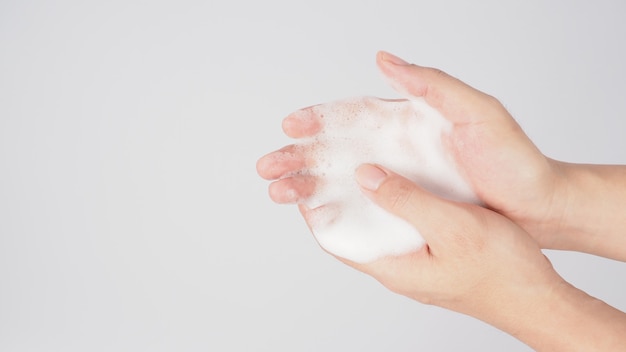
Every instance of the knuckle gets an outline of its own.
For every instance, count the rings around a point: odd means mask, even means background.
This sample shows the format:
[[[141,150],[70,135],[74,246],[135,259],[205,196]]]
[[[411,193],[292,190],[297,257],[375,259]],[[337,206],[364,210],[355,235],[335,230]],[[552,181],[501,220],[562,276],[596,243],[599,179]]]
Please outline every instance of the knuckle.
[[[431,72],[436,76],[447,76],[447,73],[440,69],[436,68],[431,68]]]
[[[487,103],[491,106],[496,110],[501,113],[502,112],[506,112],[507,109],[506,108],[502,102],[497,98],[491,95],[488,95],[487,98]]]
[[[395,213],[403,213],[406,208],[410,205],[412,200],[414,196],[414,189],[409,185],[405,183],[399,182],[395,182],[395,186],[392,191],[387,198],[387,206],[389,210]]]
[[[497,98],[494,96],[484,93],[484,103],[486,110],[486,111],[490,111],[496,116],[500,116],[503,114],[508,114],[508,112],[506,108],[502,102]]]

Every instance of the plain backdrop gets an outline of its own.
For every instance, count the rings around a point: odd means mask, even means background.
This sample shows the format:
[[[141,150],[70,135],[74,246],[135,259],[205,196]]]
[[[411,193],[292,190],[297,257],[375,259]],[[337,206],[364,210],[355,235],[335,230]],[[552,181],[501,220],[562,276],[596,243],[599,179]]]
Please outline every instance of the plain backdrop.
[[[313,104],[360,95],[398,98],[378,74],[374,61],[377,50],[385,49],[418,64],[437,67],[500,99],[545,154],[556,159],[589,163],[626,163],[626,22],[624,1],[335,1],[135,1],[1,1],[0,9],[0,351],[529,351],[527,347],[509,336],[473,318],[417,303],[389,292],[372,279],[341,264],[317,247],[295,207],[274,205],[267,196],[267,182],[256,176],[255,163],[260,156],[290,142],[279,129],[282,118],[292,111]],[[626,310],[626,264],[579,253],[545,251],[559,272],[576,286],[622,310]]]

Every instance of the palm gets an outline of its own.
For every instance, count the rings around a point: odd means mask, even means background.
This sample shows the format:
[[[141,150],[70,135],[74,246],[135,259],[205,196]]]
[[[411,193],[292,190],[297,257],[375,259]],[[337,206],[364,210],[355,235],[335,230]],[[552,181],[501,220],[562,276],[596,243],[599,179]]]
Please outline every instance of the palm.
[[[446,144],[461,172],[486,206],[512,219],[530,231],[539,223],[541,218],[549,215],[551,211],[553,195],[556,189],[555,164],[538,150],[504,108],[497,102],[493,101],[494,106],[484,111],[466,111],[464,118],[467,122],[457,122]],[[531,233],[540,233],[540,231],[531,231]]]

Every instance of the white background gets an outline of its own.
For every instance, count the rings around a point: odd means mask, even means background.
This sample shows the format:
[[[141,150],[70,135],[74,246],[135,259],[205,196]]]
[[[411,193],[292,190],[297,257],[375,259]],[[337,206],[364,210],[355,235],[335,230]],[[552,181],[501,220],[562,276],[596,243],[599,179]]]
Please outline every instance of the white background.
[[[0,351],[528,351],[527,347],[505,334],[474,319],[391,294],[372,279],[339,263],[318,248],[294,207],[273,205],[267,196],[266,183],[255,174],[256,159],[290,142],[280,131],[280,121],[287,113],[305,106],[358,95],[398,98],[381,80],[374,63],[376,50],[385,49],[419,64],[438,67],[501,99],[544,153],[560,160],[596,163],[626,163],[626,21],[626,3],[619,1],[347,1],[25,1],[0,1]],[[570,282],[620,309],[626,310],[625,264],[588,255],[547,251],[558,271]]]

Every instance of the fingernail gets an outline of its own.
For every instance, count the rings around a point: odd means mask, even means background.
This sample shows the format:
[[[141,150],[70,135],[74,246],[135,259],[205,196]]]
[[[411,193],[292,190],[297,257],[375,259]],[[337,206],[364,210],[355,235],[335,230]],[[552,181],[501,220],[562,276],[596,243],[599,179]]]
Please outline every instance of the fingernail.
[[[392,54],[383,51],[382,54],[382,60],[386,61],[395,65],[406,66],[410,65],[409,63],[398,57]]]
[[[380,168],[369,164],[365,164],[357,168],[355,175],[356,180],[359,185],[363,188],[372,191],[376,191],[388,175]]]

